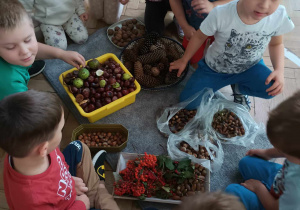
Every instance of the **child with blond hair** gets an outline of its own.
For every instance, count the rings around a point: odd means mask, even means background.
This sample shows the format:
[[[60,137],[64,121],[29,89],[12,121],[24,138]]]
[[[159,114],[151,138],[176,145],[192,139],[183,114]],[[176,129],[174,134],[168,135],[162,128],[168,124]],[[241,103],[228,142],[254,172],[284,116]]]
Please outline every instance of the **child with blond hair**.
[[[82,65],[85,66],[85,60],[83,56],[76,52],[72,51],[66,51],[37,42],[31,17],[26,12],[21,3],[16,0],[0,0],[0,72],[1,76],[0,81],[0,100],[6,96],[18,92],[28,91],[27,85],[30,77],[28,71],[28,70],[36,59],[60,59],[78,68]]]
[[[204,59],[200,60],[197,69],[190,78],[180,96],[180,101],[183,101],[206,87],[211,88],[216,91],[228,85],[232,85],[234,98],[234,102],[244,105],[249,111],[251,108],[250,101],[247,95],[269,99],[281,93],[284,87],[284,55],[283,34],[290,32],[295,26],[287,14],[284,6],[280,5],[280,0],[235,0],[231,2],[212,9],[190,41],[182,58],[170,64],[170,71],[178,68],[178,76],[180,76],[190,59],[209,36],[214,36],[215,40],[209,47]],[[269,52],[274,71],[272,71],[264,64],[262,56],[268,46]],[[188,109],[193,109],[200,105],[201,97],[189,104]]]

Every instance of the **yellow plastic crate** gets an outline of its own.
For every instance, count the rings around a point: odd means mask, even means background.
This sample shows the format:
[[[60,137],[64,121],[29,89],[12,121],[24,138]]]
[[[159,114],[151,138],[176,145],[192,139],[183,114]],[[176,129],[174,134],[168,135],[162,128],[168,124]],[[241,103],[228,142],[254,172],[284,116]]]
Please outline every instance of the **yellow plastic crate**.
[[[130,104],[135,102],[136,95],[140,92],[141,88],[140,84],[135,80],[135,82],[136,90],[100,108],[93,111],[94,112],[87,113],[83,110],[77,102],[73,94],[69,91],[68,86],[64,84],[63,79],[67,74],[73,72],[77,68],[73,68],[69,70],[62,73],[59,77],[59,79],[60,83],[61,83],[76,107],[81,115],[87,118],[92,123],[108,115],[113,113]],[[103,63],[110,58],[111,58],[121,65],[119,66],[127,73],[132,76],[132,75],[122,63],[115,55],[111,53],[108,53],[96,58],[100,63]],[[88,62],[87,60],[86,63]]]

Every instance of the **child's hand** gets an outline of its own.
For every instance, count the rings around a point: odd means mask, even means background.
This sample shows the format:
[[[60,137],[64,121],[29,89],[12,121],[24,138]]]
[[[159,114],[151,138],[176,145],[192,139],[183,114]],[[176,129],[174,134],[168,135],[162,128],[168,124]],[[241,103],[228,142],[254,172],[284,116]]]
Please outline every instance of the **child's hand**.
[[[241,183],[241,185],[253,192],[257,192],[258,188],[259,190],[259,187],[263,186],[266,187],[258,180],[252,179],[250,179],[248,180],[243,183]]]
[[[85,61],[84,57],[80,54],[74,51],[63,51],[59,57],[62,60],[77,68],[78,70],[80,67],[80,65],[85,66]]]
[[[266,160],[270,160],[272,158],[267,155],[269,154],[267,154],[265,149],[252,149],[248,151],[247,150],[246,156],[257,156]]]
[[[124,5],[125,5],[130,1],[128,0],[119,0],[120,3]]]
[[[265,82],[266,86],[267,85],[273,80],[274,80],[274,82],[272,86],[265,91],[268,92],[268,95],[275,96],[279,94],[283,91],[284,83],[284,71],[282,70],[274,70],[268,77]]]
[[[73,180],[74,180],[75,184],[76,195],[80,195],[85,194],[88,190],[88,189],[82,179],[78,177],[72,176]]]
[[[76,200],[80,200],[81,201],[85,204],[86,208],[86,209],[90,209],[90,202],[88,197],[86,196],[88,195],[82,194],[84,195],[76,196]]]
[[[80,18],[82,22],[83,22],[87,21],[89,16],[88,17],[88,13],[84,13],[80,15]]]
[[[213,3],[207,0],[192,0],[191,5],[193,8],[195,12],[196,10],[198,14],[208,14],[214,7]]]
[[[183,58],[181,58],[177,60],[171,63],[170,62],[170,66],[169,71],[172,72],[170,71],[174,70],[178,69],[177,77],[181,77],[180,76],[186,67],[187,63]]]

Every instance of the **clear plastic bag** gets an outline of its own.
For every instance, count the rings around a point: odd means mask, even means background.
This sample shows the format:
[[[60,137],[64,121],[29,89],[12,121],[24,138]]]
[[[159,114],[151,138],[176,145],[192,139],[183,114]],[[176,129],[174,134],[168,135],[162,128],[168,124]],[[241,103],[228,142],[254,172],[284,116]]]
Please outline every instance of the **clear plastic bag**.
[[[241,105],[227,100],[219,97],[215,98],[217,99],[212,99],[210,102],[209,108],[206,113],[204,118],[204,125],[206,132],[210,134],[214,140],[215,139],[220,140],[222,143],[229,144],[239,145],[244,146],[248,146],[253,143],[256,137],[260,134],[264,132],[264,124],[257,124],[252,117],[248,111],[245,107]],[[213,118],[215,114],[219,111],[224,110],[222,109],[227,109],[232,112],[238,117],[244,128],[245,134],[241,136],[235,136],[229,138],[215,130],[212,126]]]
[[[208,134],[205,134],[201,132],[197,135],[193,135],[192,136],[190,132],[186,132],[181,135],[177,135],[171,134],[168,139],[167,147],[169,156],[174,160],[178,160],[179,161],[183,159],[188,158],[194,163],[199,164],[208,169],[212,172],[218,171],[221,167],[223,163],[224,159],[224,154],[221,143],[210,138]],[[193,154],[189,154],[180,150],[180,143],[183,141],[190,145],[195,151],[199,151],[199,146],[203,146],[208,153],[211,160],[205,159],[196,158]]]
[[[169,126],[169,122],[172,117],[177,114],[177,112],[186,107],[193,101],[199,97],[201,96],[202,98],[201,103],[197,109],[197,112],[195,116],[185,125],[183,129],[175,134],[180,135],[185,132],[190,131],[195,131],[198,126],[198,124],[202,122],[203,120],[201,119],[203,115],[206,111],[211,100],[214,95],[213,90],[209,88],[205,88],[192,96],[186,100],[171,107],[168,107],[164,109],[157,120],[157,126],[160,132],[167,137],[172,134],[173,134]]]

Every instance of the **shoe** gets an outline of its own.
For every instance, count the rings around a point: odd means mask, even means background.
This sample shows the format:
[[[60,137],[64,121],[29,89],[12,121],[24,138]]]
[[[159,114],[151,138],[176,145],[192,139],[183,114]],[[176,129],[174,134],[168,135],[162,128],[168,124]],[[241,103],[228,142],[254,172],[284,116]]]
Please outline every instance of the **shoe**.
[[[105,150],[101,150],[93,157],[92,161],[97,174],[98,174],[98,175],[100,179],[101,180],[105,181],[105,170],[104,163],[106,159],[106,152]]]
[[[178,23],[175,17],[174,15],[173,20],[177,28],[177,32],[180,39],[183,39],[184,35],[184,33],[182,29]]]
[[[244,95],[240,93],[238,89],[238,85],[236,84],[232,84],[231,87],[233,91],[234,101],[234,102],[242,105],[249,111],[251,110],[251,105],[250,107],[251,102],[248,96],[249,95]]]
[[[38,75],[39,74],[44,70],[45,66],[45,62],[42,60],[36,60],[38,61],[34,61],[34,62],[29,70],[28,70],[30,77],[31,78]]]

